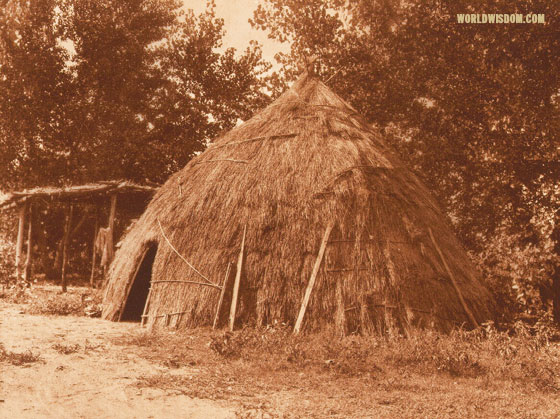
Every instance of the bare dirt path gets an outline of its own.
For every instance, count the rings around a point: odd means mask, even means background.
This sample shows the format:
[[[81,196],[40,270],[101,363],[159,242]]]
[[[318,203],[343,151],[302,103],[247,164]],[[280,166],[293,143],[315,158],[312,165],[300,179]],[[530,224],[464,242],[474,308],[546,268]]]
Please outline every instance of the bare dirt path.
[[[139,376],[158,373],[165,368],[127,353],[122,346],[116,346],[111,343],[111,338],[118,337],[139,326],[134,324],[115,323],[83,317],[60,317],[23,314],[20,306],[0,301],[0,342],[6,350],[20,353],[27,351],[40,355],[41,361],[22,366],[16,366],[5,362],[0,364],[0,417],[13,419],[27,418],[235,418],[235,409],[210,400],[193,399],[183,395],[170,394],[159,389],[139,388],[134,384]],[[65,350],[73,353],[63,354],[56,349]]]

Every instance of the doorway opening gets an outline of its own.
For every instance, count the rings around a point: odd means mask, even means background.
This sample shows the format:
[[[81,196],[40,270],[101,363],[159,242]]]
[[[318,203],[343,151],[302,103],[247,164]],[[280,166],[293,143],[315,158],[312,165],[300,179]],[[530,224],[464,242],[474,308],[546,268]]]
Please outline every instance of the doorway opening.
[[[157,250],[157,243],[151,243],[145,252],[138,267],[122,313],[120,317],[120,321],[139,322],[141,321],[144,309],[149,292],[152,273],[152,269]]]

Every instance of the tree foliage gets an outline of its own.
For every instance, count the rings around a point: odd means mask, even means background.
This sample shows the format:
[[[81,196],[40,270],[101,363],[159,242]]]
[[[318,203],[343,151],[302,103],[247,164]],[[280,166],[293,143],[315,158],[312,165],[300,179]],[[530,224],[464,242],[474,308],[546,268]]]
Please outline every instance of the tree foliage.
[[[232,49],[220,51],[223,34],[223,20],[216,17],[213,2],[209,2],[206,11],[198,16],[180,8],[181,3],[175,0],[8,0],[0,15],[0,93],[4,99],[0,105],[1,187],[9,188],[115,179],[161,182],[185,163],[222,129],[231,127],[265,102],[263,74],[269,66],[263,62],[259,46],[253,45],[239,53]]]
[[[66,147],[63,131],[65,115],[65,93],[70,77],[65,68],[67,53],[57,42],[60,32],[55,12],[55,1],[46,0],[29,2],[17,1],[5,1],[4,7],[0,9],[0,98],[0,177],[2,186],[9,186],[21,183],[34,184],[40,182],[41,175],[36,170],[39,166],[47,173],[54,171],[62,171],[61,166],[65,165],[63,158]]]

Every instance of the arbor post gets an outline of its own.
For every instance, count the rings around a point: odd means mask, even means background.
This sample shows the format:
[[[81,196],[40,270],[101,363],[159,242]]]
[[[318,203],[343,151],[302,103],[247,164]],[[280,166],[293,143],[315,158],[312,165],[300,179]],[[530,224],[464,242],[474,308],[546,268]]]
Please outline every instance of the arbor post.
[[[19,281],[21,272],[21,258],[23,246],[23,240],[25,220],[27,211],[28,203],[19,206],[18,217],[18,230],[16,246],[15,265],[16,280]]]
[[[92,247],[92,265],[90,279],[90,287],[93,288],[94,286],[95,277],[96,261],[97,252],[96,251],[96,244],[99,226],[99,215],[97,207],[95,209],[95,222],[93,238]]]
[[[27,284],[29,282],[31,277],[32,259],[32,251],[33,243],[32,239],[33,231],[33,207],[31,203],[27,206],[29,207],[28,212],[28,225],[27,246],[27,250],[25,266],[24,275],[24,280]]]
[[[552,279],[552,291],[553,313],[553,319],[556,324],[560,325],[560,262],[557,261],[553,274]],[[556,214],[556,225],[551,235],[554,245],[553,251],[558,258],[560,258],[560,209]]]
[[[117,198],[117,194],[113,193],[111,196],[110,207],[109,219],[108,224],[109,233],[107,249],[109,253],[107,259],[109,265],[114,256],[114,228],[116,213]]]
[[[70,231],[73,213],[73,204],[70,204],[69,208],[67,212],[64,232],[63,241],[62,258],[61,277],[61,281],[62,291],[64,294],[67,290],[66,275],[66,267],[68,259],[68,250]]]

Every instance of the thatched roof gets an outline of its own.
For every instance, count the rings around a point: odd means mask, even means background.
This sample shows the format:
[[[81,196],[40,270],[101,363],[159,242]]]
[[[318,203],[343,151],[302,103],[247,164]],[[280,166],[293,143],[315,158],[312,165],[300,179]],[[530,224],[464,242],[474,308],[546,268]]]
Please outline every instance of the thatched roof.
[[[253,118],[224,135],[166,182],[153,199],[144,214],[126,237],[114,260],[105,294],[103,318],[118,320],[140,260],[151,243],[158,245],[153,268],[148,323],[185,327],[211,324],[220,293],[215,288],[173,281],[204,281],[180,258],[178,253],[214,283],[221,284],[229,262],[237,262],[244,226],[247,228],[238,318],[238,322],[264,324],[295,321],[327,225],[334,224],[305,319],[306,328],[315,328],[336,321],[348,331],[382,331],[394,324],[400,328],[412,323],[444,329],[470,322],[445,265],[446,263],[465,302],[479,322],[490,317],[492,300],[431,194],[415,175],[407,169],[383,140],[356,111],[317,79],[304,75],[281,97]]]
[[[157,189],[156,187],[135,184],[127,181],[105,181],[102,182],[71,186],[59,187],[40,187],[18,191],[8,193],[0,196],[0,210],[14,207],[35,200],[41,199],[45,200],[63,202],[80,200],[88,198],[96,198],[105,196],[113,193],[126,194],[135,194],[139,193],[149,196],[153,194]]]

